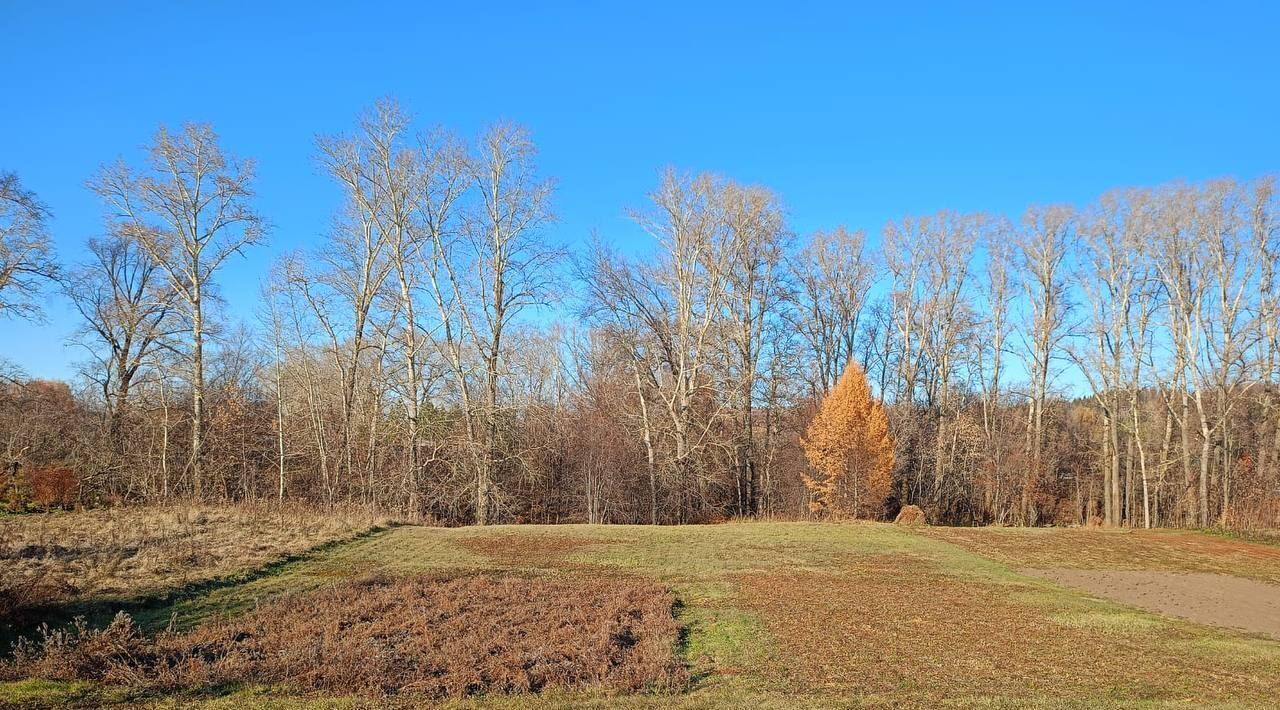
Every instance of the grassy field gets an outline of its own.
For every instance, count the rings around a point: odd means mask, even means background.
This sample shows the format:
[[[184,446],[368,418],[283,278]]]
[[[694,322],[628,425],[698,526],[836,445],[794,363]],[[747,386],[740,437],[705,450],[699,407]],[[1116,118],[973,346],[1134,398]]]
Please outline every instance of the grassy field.
[[[1061,567],[1210,571],[1280,582],[1280,553],[1266,545],[1188,532],[910,528],[881,524],[820,524],[775,522],[674,527],[534,526],[444,529],[396,526],[338,544],[256,575],[246,575],[132,610],[141,629],[194,633],[238,623],[287,598],[291,614],[307,607],[307,595],[339,595],[351,580],[369,579],[510,579],[553,583],[552,597],[574,596],[575,581],[588,590],[605,580],[673,591],[679,632],[670,642],[683,669],[679,686],[626,693],[617,686],[548,691],[535,695],[487,695],[442,701],[449,707],[753,707],[758,708],[894,706],[1025,707],[1273,707],[1280,696],[1280,642],[1256,634],[1199,625],[1084,595],[1022,572],[1026,568]],[[115,684],[29,678],[0,683],[0,705],[27,707],[124,704],[163,707],[415,707],[428,699],[409,690],[386,697],[330,690],[301,692],[283,685],[225,684],[199,691],[160,691]]]

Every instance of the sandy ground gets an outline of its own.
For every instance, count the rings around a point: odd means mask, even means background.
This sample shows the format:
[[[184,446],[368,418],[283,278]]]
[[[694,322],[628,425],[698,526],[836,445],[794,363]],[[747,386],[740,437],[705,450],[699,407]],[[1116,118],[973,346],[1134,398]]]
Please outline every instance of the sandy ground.
[[[1180,572],[1120,570],[1039,569],[1027,572],[1102,597],[1133,605],[1162,614],[1184,618],[1201,623],[1243,629],[1280,639],[1280,586],[1229,575],[1199,572]]]

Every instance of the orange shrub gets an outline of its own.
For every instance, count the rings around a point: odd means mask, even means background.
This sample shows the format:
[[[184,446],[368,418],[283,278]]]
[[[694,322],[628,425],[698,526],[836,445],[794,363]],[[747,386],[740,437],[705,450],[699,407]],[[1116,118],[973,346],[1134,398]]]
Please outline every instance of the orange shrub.
[[[66,508],[72,507],[77,501],[79,490],[79,482],[74,472],[68,467],[56,465],[23,468],[22,475],[26,478],[31,491],[32,502],[41,507],[47,508],[56,506]]]

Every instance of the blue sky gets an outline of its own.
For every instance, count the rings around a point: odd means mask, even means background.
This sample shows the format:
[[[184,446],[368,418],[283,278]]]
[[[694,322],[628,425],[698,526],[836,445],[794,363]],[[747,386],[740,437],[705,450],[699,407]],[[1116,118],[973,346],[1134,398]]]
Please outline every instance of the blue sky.
[[[1024,3],[723,3],[484,3],[71,2],[0,0],[0,170],[13,171],[55,211],[52,229],[62,260],[79,261],[85,239],[101,232],[100,207],[82,185],[101,164],[121,156],[134,161],[159,123],[212,122],[228,151],[259,162],[258,206],[274,225],[269,245],[227,265],[220,278],[229,318],[252,318],[259,282],[278,253],[319,243],[339,200],[336,191],[314,168],[314,135],[348,129],[359,111],[381,96],[394,95],[425,125],[439,123],[470,134],[499,117],[527,124],[540,148],[542,170],[557,180],[555,237],[572,244],[586,239],[592,228],[628,249],[643,239],[623,218],[625,208],[640,205],[663,165],[713,171],[778,189],[799,232],[843,223],[876,232],[887,219],[944,208],[1018,213],[1028,202],[1085,202],[1110,187],[1227,175],[1249,177],[1280,169],[1280,3]],[[64,303],[51,297],[44,325],[0,320],[0,354],[38,377],[68,377],[81,353],[65,343],[76,324]]]

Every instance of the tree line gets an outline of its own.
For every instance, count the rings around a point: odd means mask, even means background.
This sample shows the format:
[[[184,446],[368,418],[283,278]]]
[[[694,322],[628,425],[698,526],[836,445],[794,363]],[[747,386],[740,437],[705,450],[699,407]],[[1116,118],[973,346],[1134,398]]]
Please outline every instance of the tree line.
[[[231,260],[269,239],[269,222],[257,209],[254,163],[227,154],[207,124],[159,131],[145,156],[104,166],[87,184],[104,206],[104,229],[72,264],[57,264],[50,246],[47,209],[11,173],[0,178],[0,314],[36,318],[41,290],[54,283],[82,318],[74,339],[88,354],[74,383],[31,381],[11,367],[0,384],[0,422],[11,498],[46,478],[75,481],[78,500],[294,498],[320,504],[354,503],[448,523],[565,522],[677,523],[741,516],[802,517],[829,512],[833,471],[811,468],[804,432],[851,362],[868,382],[841,411],[882,411],[889,432],[872,437],[890,475],[857,495],[851,514],[879,519],[915,503],[938,523],[1275,526],[1280,515],[1280,362],[1277,201],[1272,177],[1111,190],[1086,206],[1030,206],[1019,216],[943,211],[891,221],[875,237],[842,226],[798,236],[778,193],[718,175],[667,170],[629,217],[649,238],[639,253],[598,236],[575,248],[555,240],[554,182],[538,171],[536,145],[523,127],[501,122],[472,137],[417,125],[389,99],[364,112],[350,132],[316,139],[318,163],[343,193],[329,230],[312,249],[280,256],[262,283],[259,309],[247,322],[235,322],[221,310],[217,282]],[[840,452],[839,424],[830,424],[824,448]]]

